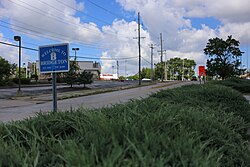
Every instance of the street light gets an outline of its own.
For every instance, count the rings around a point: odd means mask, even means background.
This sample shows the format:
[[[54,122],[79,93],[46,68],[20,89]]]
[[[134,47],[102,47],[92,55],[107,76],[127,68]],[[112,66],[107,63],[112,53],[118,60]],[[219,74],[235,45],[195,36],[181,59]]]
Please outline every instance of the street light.
[[[22,92],[21,91],[21,37],[19,36],[14,36],[14,40],[17,41],[19,41],[19,71],[18,82],[19,86],[18,89],[18,93]]]
[[[79,51],[79,48],[72,48],[73,51],[75,51],[75,62],[76,60],[76,51]]]

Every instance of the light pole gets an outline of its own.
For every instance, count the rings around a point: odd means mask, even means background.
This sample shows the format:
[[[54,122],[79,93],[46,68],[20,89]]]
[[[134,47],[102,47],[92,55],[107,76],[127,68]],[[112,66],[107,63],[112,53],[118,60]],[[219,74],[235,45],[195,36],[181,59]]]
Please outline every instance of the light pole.
[[[79,51],[79,48],[72,48],[73,51],[75,51],[74,66],[73,69],[74,67],[74,72],[76,72],[76,51]]]
[[[14,40],[19,42],[19,71],[18,82],[19,86],[18,89],[18,93],[21,93],[21,37],[19,36],[14,36]]]
[[[79,51],[79,48],[72,48],[73,51],[75,51],[75,57],[74,61],[76,61],[76,51]]]
[[[183,70],[182,77],[182,81],[184,81],[184,61],[185,59],[183,57]]]

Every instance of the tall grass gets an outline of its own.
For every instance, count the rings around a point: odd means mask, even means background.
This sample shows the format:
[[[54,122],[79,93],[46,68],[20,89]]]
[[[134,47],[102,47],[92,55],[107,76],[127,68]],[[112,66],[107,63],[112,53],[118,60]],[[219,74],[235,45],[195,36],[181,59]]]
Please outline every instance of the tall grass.
[[[7,124],[1,124],[0,129],[0,166],[192,166],[203,167],[230,166],[250,166],[250,153],[247,147],[246,139],[250,136],[245,135],[246,130],[250,122],[248,121],[249,105],[242,95],[232,89],[215,85],[201,86],[195,85],[166,91],[162,91],[144,100],[135,100],[125,104],[116,105],[112,107],[95,110],[87,111],[80,109],[74,112],[39,114],[36,118]]]

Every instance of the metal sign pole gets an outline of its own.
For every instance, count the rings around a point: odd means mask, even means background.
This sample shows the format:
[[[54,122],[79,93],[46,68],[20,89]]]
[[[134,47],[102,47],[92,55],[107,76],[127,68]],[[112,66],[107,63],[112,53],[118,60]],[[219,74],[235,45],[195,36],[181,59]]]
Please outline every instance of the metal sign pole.
[[[56,74],[54,71],[52,74],[53,90],[52,88],[53,96],[53,111],[56,112],[57,112],[57,96],[56,81]]]
[[[63,43],[65,44],[58,44],[42,46],[39,46],[39,55],[40,73],[52,73],[52,84],[53,104],[53,111],[56,112],[57,112],[57,97],[56,78],[56,73],[61,72],[68,72],[70,67],[69,56],[69,44],[67,43]]]

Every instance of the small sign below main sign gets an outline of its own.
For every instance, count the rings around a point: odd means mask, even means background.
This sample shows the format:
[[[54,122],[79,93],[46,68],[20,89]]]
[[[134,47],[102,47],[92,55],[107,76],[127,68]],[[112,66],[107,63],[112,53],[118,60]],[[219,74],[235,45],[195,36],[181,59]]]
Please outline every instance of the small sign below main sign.
[[[45,73],[64,72],[68,72],[69,70],[69,44],[57,44],[53,45],[39,46],[39,59],[40,69],[40,73]]]

